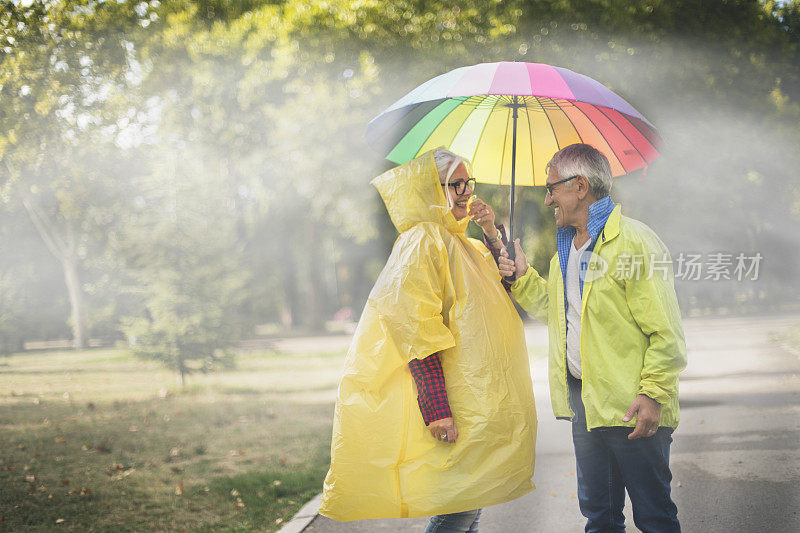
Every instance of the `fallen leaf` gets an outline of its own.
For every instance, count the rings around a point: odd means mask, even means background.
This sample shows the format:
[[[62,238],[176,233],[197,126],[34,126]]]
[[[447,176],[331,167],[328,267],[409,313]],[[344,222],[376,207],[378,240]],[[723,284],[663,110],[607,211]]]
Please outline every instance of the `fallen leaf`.
[[[575,493],[574,492],[571,496],[571,498],[575,499],[577,498],[577,494]]]
[[[682,484],[679,480],[676,484],[677,487],[682,487]]]
[[[69,485],[70,482],[69,479],[63,478],[61,480],[61,484],[64,485]]]
[[[60,518],[56,520],[55,523],[58,524],[64,523],[66,521],[62,518]]]
[[[95,445],[94,448],[98,453],[110,453],[111,451],[108,441],[104,441],[100,443]]]
[[[81,488],[80,495],[87,495],[91,494],[91,490],[87,488]]]
[[[182,495],[184,491],[184,486],[182,481],[178,483],[176,488],[175,491],[176,495]]]
[[[129,432],[138,432],[139,430],[138,426],[134,425],[131,425],[129,428]]]
[[[238,490],[234,489],[232,489],[230,493],[232,497],[238,497],[239,495],[239,494]]]
[[[55,437],[54,440],[57,443],[64,443],[66,442],[66,438],[62,436],[57,436],[59,437]]]
[[[30,483],[34,483],[36,480],[36,479],[35,475],[26,475],[25,478],[26,482]]]
[[[285,465],[287,461],[285,457],[281,457],[279,460],[279,462],[281,466],[285,466]]]
[[[281,524],[283,521],[282,517],[275,520],[275,522],[276,526],[277,524]]]
[[[274,486],[280,486],[282,482],[280,481],[282,480],[275,480],[273,483]]]

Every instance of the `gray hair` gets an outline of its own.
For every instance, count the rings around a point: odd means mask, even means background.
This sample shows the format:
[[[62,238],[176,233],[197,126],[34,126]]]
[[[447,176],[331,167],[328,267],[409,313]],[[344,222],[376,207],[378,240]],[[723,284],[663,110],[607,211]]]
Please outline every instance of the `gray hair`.
[[[597,200],[609,195],[613,185],[611,168],[607,158],[598,150],[589,144],[576,143],[563,148],[555,154],[545,167],[545,172],[550,167],[554,168],[562,179],[577,175],[583,176],[587,178],[592,193]]]
[[[469,161],[466,159],[446,149],[438,149],[434,151],[434,158],[440,180],[448,187],[450,178],[460,164],[464,164],[469,169]],[[449,195],[445,195],[447,200],[448,208],[452,208]]]

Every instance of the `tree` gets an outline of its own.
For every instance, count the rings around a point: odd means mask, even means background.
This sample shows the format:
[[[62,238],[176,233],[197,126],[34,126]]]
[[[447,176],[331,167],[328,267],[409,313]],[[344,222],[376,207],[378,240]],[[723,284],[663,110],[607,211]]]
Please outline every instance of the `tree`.
[[[86,0],[23,3],[3,1],[0,19],[3,45],[0,57],[0,118],[6,127],[0,134],[0,159],[3,171],[2,196],[5,201],[20,201],[48,249],[61,264],[71,304],[71,322],[75,348],[85,347],[87,343],[84,295],[81,283],[82,266],[95,234],[103,232],[114,207],[99,198],[113,196],[114,182],[124,165],[114,141],[120,109],[125,103],[123,94],[136,80],[127,34],[148,18],[130,5]]]
[[[187,374],[196,371],[207,371],[217,366],[233,365],[236,347],[248,322],[242,313],[251,271],[242,262],[242,242],[231,238],[237,225],[230,204],[218,200],[218,181],[209,179],[202,171],[202,158],[189,148],[182,163],[155,169],[153,173],[137,181],[138,196],[126,224],[120,226],[118,254],[124,258],[135,283],[130,289],[142,305],[123,321],[123,329],[134,352],[141,356],[162,361],[179,373],[181,384],[185,384]],[[173,156],[168,142],[154,149],[154,158]],[[162,149],[169,155],[159,154]]]

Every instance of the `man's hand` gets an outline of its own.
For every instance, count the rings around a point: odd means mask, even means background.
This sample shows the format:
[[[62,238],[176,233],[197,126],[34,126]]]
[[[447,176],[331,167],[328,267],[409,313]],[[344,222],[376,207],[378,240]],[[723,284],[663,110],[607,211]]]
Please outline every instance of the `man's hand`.
[[[446,418],[434,421],[429,424],[428,428],[433,437],[444,442],[455,443],[458,436],[458,431],[452,417]]]
[[[661,404],[645,395],[639,394],[633,402],[622,419],[623,422],[629,422],[636,414],[637,422],[634,431],[629,434],[628,439],[632,440],[644,437],[652,437],[658,429],[661,415]]]
[[[500,256],[498,259],[498,268],[500,273],[503,277],[512,276],[516,280],[527,272],[528,266],[526,258],[518,239],[515,239],[514,243],[516,254],[515,261],[511,261],[505,248],[505,247],[502,248]]]
[[[480,226],[483,231],[488,237],[493,238],[496,234],[497,230],[494,224],[495,222],[495,215],[491,207],[480,199],[476,198],[471,204],[468,214],[474,222]]]

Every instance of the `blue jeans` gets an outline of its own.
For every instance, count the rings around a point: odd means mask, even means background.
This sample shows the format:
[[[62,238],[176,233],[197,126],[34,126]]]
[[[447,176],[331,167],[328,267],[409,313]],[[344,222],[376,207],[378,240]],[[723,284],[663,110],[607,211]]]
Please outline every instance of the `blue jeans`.
[[[474,510],[456,513],[439,515],[431,517],[430,521],[424,533],[477,533],[481,509]]]
[[[586,532],[625,532],[623,511],[626,488],[632,504],[634,521],[637,527],[645,533],[680,532],[676,506],[670,496],[670,484],[672,476],[669,466],[669,451],[672,429],[667,427],[660,427],[654,436],[630,440],[626,439],[634,428],[626,427],[596,428],[587,432],[585,410],[581,397],[581,381],[568,374],[571,406],[575,414],[572,424],[572,431],[577,467],[579,509],[587,519]]]

